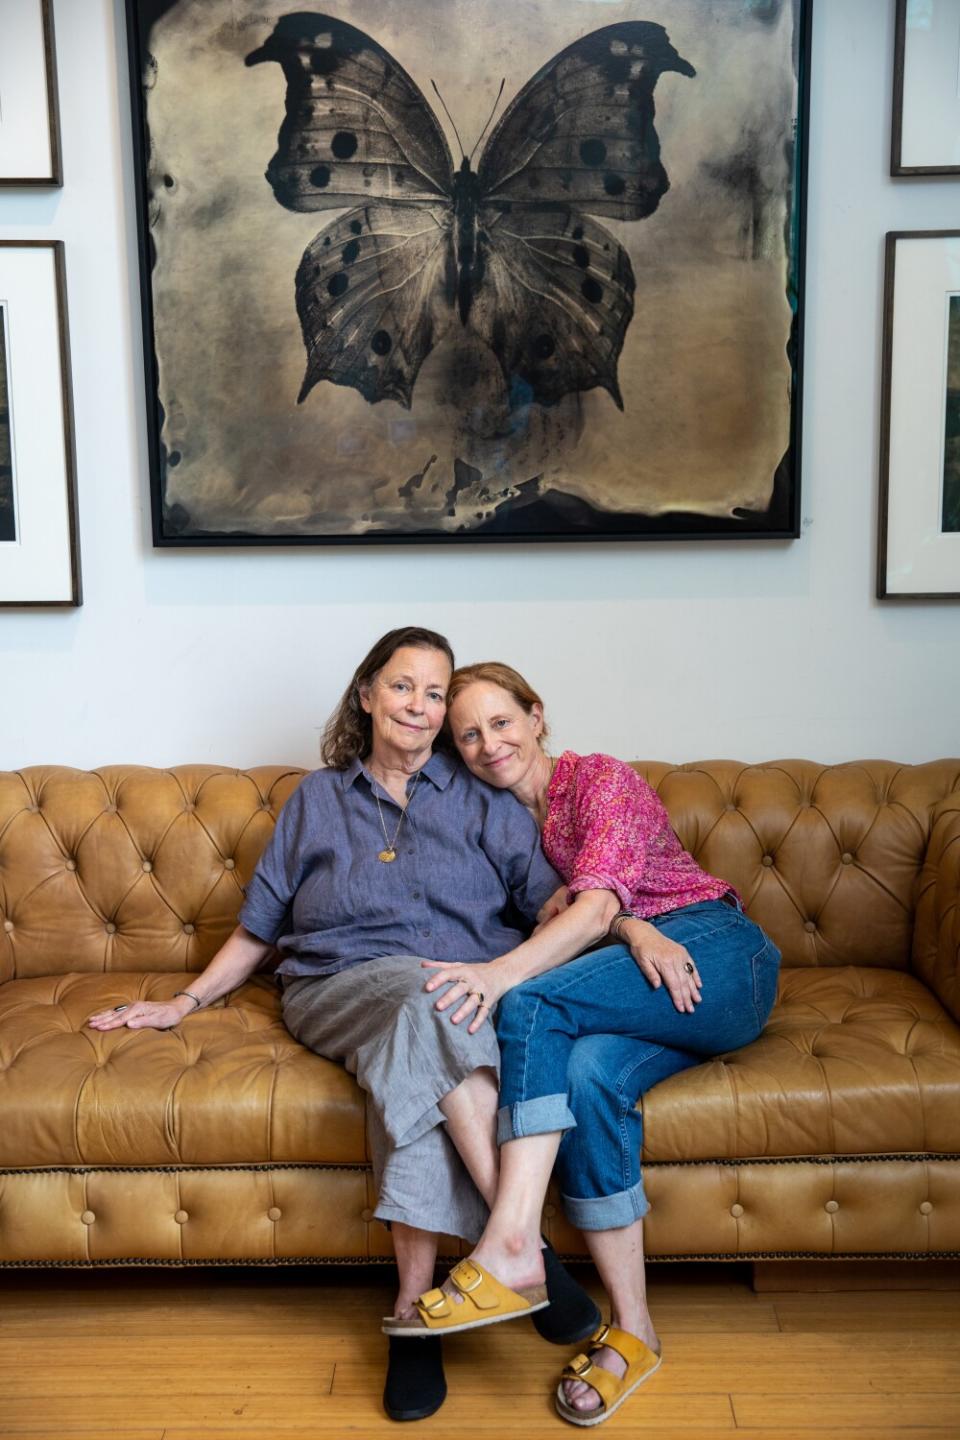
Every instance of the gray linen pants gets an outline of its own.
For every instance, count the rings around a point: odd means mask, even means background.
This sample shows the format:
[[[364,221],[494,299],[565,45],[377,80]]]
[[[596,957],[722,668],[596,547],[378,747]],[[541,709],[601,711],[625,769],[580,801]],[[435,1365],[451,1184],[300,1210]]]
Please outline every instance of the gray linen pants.
[[[364,962],[330,976],[297,978],[286,984],[282,998],[283,1021],[295,1038],[314,1052],[345,1065],[366,1093],[368,1142],[378,1195],[375,1217],[476,1241],[486,1225],[488,1210],[449,1137],[438,1102],[476,1069],[488,1066],[499,1078],[499,1051],[493,1025],[488,1020],[474,1036],[467,1032],[467,1022],[453,1026],[449,1012],[438,1012],[434,1006],[440,992],[424,992],[429,975],[416,956],[390,956]]]

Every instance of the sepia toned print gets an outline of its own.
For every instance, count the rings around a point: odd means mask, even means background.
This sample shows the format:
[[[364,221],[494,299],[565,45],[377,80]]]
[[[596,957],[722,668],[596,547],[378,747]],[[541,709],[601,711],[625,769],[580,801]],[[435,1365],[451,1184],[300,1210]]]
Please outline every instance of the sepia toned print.
[[[148,224],[156,400],[153,460],[158,541],[627,536],[661,532],[787,534],[795,524],[798,344],[798,4],[783,0],[731,5],[727,0],[521,0],[509,7],[487,0],[351,0],[291,13],[285,5],[227,0],[130,3],[139,10],[149,168]]]

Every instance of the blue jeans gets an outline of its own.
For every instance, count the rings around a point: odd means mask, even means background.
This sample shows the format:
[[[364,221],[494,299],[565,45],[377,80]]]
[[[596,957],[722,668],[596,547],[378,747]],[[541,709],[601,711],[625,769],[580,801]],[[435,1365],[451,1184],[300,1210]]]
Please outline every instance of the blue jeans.
[[[563,1131],[557,1167],[566,1213],[573,1224],[586,1231],[619,1228],[643,1216],[648,1207],[641,1180],[642,1113],[636,1108],[640,1096],[664,1078],[722,1052],[742,1047],[760,1035],[776,996],[780,952],[731,898],[690,905],[655,918],[649,923],[689,951],[701,978],[703,998],[692,1014],[678,1012],[665,986],[652,988],[626,947],[620,944],[593,951],[511,990],[499,1001],[496,1025],[501,1049],[501,1107],[498,1117],[498,1143],[534,1134]]]

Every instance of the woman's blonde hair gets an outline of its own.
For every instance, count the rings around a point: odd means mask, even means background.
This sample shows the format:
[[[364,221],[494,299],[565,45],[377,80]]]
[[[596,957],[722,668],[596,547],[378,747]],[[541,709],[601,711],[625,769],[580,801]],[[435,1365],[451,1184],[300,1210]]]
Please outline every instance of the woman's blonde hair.
[[[540,696],[519,672],[503,662],[480,662],[460,667],[454,671],[447,693],[447,720],[445,724],[449,730],[449,710],[457,696],[470,685],[477,682],[491,683],[506,691],[527,715],[531,714],[534,705],[539,705],[542,713],[544,707]],[[549,732],[545,717],[538,740],[542,744]]]
[[[321,756],[325,765],[343,771],[357,758],[363,758],[369,753],[372,743],[372,720],[361,704],[361,687],[368,687],[400,648],[408,647],[438,651],[446,657],[452,668],[455,664],[452,648],[444,636],[425,628],[408,626],[390,631],[377,641],[357,668],[336,709],[327,721],[321,740]]]

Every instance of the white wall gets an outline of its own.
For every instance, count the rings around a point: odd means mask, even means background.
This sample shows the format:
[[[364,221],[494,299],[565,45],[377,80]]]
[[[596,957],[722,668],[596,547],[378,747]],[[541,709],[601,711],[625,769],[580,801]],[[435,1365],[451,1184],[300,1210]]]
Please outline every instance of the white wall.
[[[85,604],[77,611],[0,610],[0,764],[219,761],[315,763],[318,730],[360,655],[380,632],[397,623],[425,623],[448,633],[461,659],[504,657],[526,671],[545,695],[558,744],[675,761],[727,755],[752,760],[798,754],[828,761],[873,755],[916,761],[960,752],[960,602],[876,603],[874,589],[883,236],[886,230],[960,226],[960,181],[893,181],[888,177],[893,0],[816,0],[812,72],[802,540],[794,542],[164,551],[151,549],[130,125],[122,0],[55,0],[66,184],[61,192],[0,195],[0,237],[57,237],[66,241]]]

